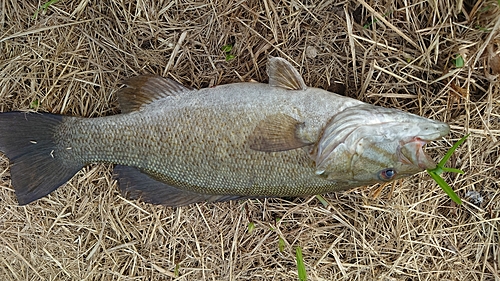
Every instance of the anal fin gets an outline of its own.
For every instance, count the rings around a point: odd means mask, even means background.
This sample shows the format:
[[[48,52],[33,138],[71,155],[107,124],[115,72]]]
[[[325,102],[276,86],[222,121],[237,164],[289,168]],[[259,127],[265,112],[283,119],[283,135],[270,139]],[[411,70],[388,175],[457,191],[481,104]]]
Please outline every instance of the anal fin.
[[[197,193],[180,189],[155,179],[138,169],[134,167],[120,165],[116,165],[114,169],[115,176],[118,180],[119,185],[122,192],[127,198],[134,199],[139,199],[148,203],[176,207],[187,205],[200,202],[217,202],[241,199],[250,198],[250,197],[235,195],[214,195]]]

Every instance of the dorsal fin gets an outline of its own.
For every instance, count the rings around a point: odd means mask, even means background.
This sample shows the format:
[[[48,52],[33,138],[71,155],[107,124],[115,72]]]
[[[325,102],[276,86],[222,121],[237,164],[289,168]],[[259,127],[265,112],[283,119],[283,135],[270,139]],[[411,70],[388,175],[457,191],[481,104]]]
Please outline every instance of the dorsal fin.
[[[298,132],[304,124],[298,121],[292,117],[284,114],[275,114],[267,117],[258,124],[251,135],[249,136],[248,141],[251,149],[258,151],[271,152],[286,151],[310,145],[311,143],[298,137]]]
[[[307,88],[305,84],[303,79],[298,71],[286,60],[282,58],[277,57],[273,57],[269,59],[267,71],[269,78],[269,82],[270,86],[283,88],[291,90],[306,90]]]
[[[192,90],[174,81],[157,75],[142,75],[123,80],[121,83],[127,86],[117,91],[118,100],[122,113],[128,113],[139,110],[145,105],[153,102],[156,100],[170,96],[175,96],[187,91]]]

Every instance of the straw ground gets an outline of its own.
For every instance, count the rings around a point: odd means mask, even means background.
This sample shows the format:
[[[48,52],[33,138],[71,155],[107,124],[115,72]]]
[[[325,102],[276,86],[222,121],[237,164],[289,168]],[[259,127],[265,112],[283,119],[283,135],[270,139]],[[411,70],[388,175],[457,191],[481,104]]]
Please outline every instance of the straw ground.
[[[2,156],[0,166],[0,276],[5,280],[296,280],[295,247],[301,246],[309,280],[500,280],[499,187],[500,89],[497,76],[500,72],[499,5],[498,1],[363,1],[271,1],[190,0],[156,1],[59,1],[39,10],[43,2],[2,0],[0,4],[0,111],[23,110],[92,117],[119,113],[115,93],[121,79],[139,74],[156,73],[195,88],[249,80],[266,82],[265,66],[268,56],[280,56],[294,62],[308,85],[327,89],[374,104],[400,109],[450,123],[452,131],[445,139],[431,144],[429,150],[437,161],[455,141],[468,132],[472,134],[452,157],[450,165],[464,170],[466,175],[445,175],[446,179],[464,201],[460,207],[454,204],[424,172],[378,191],[379,186],[360,188],[347,192],[324,195],[329,203],[326,207],[314,197],[256,200],[211,204],[199,204],[175,209],[146,204],[121,197],[108,165],[91,165],[82,170],[70,181],[49,196],[27,206],[18,207],[11,184],[8,159]],[[221,47],[231,45],[229,61]],[[475,191],[481,202],[470,194]]]

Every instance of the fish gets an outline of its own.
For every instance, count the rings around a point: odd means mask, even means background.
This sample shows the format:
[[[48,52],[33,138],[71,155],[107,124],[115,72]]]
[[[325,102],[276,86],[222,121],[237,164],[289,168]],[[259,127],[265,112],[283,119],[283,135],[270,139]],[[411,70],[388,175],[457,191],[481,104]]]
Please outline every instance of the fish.
[[[0,113],[0,150],[10,161],[11,184],[20,205],[26,205],[47,195],[68,181],[85,166],[94,163],[114,163],[113,174],[123,195],[131,199],[138,199],[149,203],[175,207],[201,202],[215,202],[251,198],[284,197],[299,197],[346,190],[356,187],[393,181],[436,167],[435,162],[422,150],[427,143],[442,138],[451,130],[447,124],[399,110],[372,105],[318,88],[308,87],[298,71],[286,59],[271,56],[266,67],[270,83],[245,82],[226,84],[208,88],[192,89],[173,80],[150,74],[128,78],[120,83],[124,85],[116,93],[121,113],[103,117],[87,118],[46,113],[14,111]]]

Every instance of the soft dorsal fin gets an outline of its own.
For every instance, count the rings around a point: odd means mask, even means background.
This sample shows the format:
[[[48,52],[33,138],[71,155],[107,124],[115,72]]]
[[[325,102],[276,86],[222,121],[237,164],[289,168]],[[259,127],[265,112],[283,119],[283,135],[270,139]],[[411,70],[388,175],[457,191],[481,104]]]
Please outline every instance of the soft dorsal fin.
[[[279,87],[291,90],[306,90],[307,88],[305,84],[303,79],[298,71],[286,60],[282,58],[277,57],[273,57],[269,59],[267,71],[269,78],[269,82],[270,86]]]
[[[135,111],[140,110],[142,106],[153,102],[156,100],[170,96],[175,96],[187,91],[192,90],[174,81],[157,75],[142,75],[123,80],[121,83],[127,86],[121,89],[117,93],[118,100],[122,113],[129,113]]]
[[[249,136],[248,141],[251,149],[258,151],[269,152],[274,152],[290,150],[310,145],[311,143],[298,137],[298,131],[304,124],[289,116],[284,114],[276,114],[267,117],[259,123],[250,136]]]

